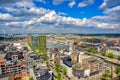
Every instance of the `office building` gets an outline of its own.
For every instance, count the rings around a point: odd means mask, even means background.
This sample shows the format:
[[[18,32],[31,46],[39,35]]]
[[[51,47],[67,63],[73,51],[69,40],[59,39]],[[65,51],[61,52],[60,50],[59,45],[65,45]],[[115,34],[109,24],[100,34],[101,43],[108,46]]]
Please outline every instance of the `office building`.
[[[41,54],[45,54],[46,52],[46,36],[39,36],[39,43],[38,41],[39,47],[39,53]]]
[[[32,49],[36,50],[37,48],[38,50],[38,38],[39,40],[38,36],[32,36],[32,42],[31,46],[32,44]]]
[[[32,36],[32,49],[36,51],[38,51],[39,55],[42,55],[46,53],[46,36]]]

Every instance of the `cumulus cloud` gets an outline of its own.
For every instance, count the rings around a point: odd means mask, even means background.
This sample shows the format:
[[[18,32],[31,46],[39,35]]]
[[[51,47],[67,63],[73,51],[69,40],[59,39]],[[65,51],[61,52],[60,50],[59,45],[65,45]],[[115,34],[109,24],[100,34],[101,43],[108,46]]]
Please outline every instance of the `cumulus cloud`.
[[[83,31],[87,30],[87,32],[99,32],[101,29],[101,32],[103,32],[115,30],[120,26],[119,22],[118,24],[120,18],[119,17],[120,12],[119,12],[120,7],[118,6],[115,7],[110,9],[111,8],[104,9],[106,10],[102,13],[106,14],[103,16],[94,16],[93,18],[89,19],[85,18],[81,19],[78,18],[66,17],[67,13],[62,12],[58,12],[58,14],[56,11],[43,8],[39,7],[36,7],[34,3],[30,0],[30,2],[28,5],[27,1],[29,0],[24,0],[20,1],[20,0],[19,1],[12,3],[10,1],[9,5],[10,4],[9,6],[4,6],[6,5],[0,6],[1,11],[3,8],[5,13],[0,13],[0,30],[5,30],[11,32],[20,32],[23,30],[27,33],[32,32],[55,33],[79,33]],[[89,2],[83,2],[86,4],[94,3],[91,1],[93,0],[85,0]],[[57,0],[59,5],[61,2],[59,1],[62,1],[63,2],[67,0]],[[70,6],[72,7],[74,6],[72,2],[73,0],[68,0],[71,1],[71,2]],[[109,22],[108,20],[115,21],[116,19],[117,24],[113,22]],[[3,4],[7,4],[9,3],[5,3]],[[42,0],[39,0],[40,1]]]
[[[53,0],[53,4],[58,5],[64,2],[65,1],[67,0]]]
[[[28,9],[26,8],[19,9],[16,11],[10,12],[15,16],[22,17],[22,16],[26,17],[30,17],[33,16],[31,17],[37,16],[35,17],[43,15],[48,12],[50,11],[43,8],[39,8],[33,7]]]
[[[104,0],[102,4],[100,6],[101,9],[106,8],[112,6],[116,6],[114,5],[120,4],[120,0]]]
[[[0,19],[3,20],[7,20],[13,18],[10,14],[6,13],[8,14],[1,14],[0,12]]]
[[[19,1],[14,4],[13,5],[13,6],[20,7],[28,7],[26,8],[34,7],[34,2],[33,4],[32,0],[21,0],[23,1]]]
[[[29,31],[32,29],[33,33],[35,31],[47,32],[49,28],[49,33],[50,32],[64,32],[62,33],[66,32],[70,33],[72,29],[73,34],[74,33],[78,33],[79,31],[88,29],[88,31],[92,29],[90,28],[94,28],[94,30],[97,30],[99,27],[99,31],[101,29],[115,29],[117,25],[113,24],[103,23],[105,22],[100,23],[102,22],[97,22],[97,21],[85,18],[81,19],[74,18],[70,17],[61,16],[54,11],[49,11],[49,12],[44,15],[43,15],[39,17],[31,18],[30,20],[22,22],[9,22],[5,23],[5,26],[19,27],[18,28],[22,26],[23,28],[24,26],[26,30]],[[31,28],[28,27],[31,26]],[[93,32],[95,31],[90,31]],[[49,24],[49,27],[48,26]]]
[[[83,2],[80,2],[78,5],[78,7],[85,7],[93,4],[94,2],[94,0],[83,0]]]
[[[0,4],[11,4],[12,2],[12,4],[19,1],[20,0],[0,0]]]
[[[119,16],[120,12],[120,6],[116,6],[116,7],[104,9],[106,10],[102,13],[106,14],[103,16],[94,16],[93,19],[100,21],[105,21],[111,23],[115,23],[120,24],[119,21],[120,23],[120,14]]]
[[[44,0],[32,0],[34,1],[46,4],[46,1]]]
[[[76,4],[75,1],[76,0],[74,0],[72,1],[67,5],[71,8]]]
[[[0,21],[2,25],[4,22],[9,22],[14,21],[19,19],[15,17],[14,17],[8,13],[3,13],[5,14],[0,13]]]

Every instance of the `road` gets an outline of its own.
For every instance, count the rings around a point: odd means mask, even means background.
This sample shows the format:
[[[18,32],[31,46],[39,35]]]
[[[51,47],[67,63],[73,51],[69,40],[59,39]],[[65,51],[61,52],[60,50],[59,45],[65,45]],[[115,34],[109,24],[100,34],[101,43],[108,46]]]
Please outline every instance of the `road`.
[[[86,53],[90,55],[95,56],[102,59],[107,62],[118,65],[120,66],[120,61],[116,59],[111,59],[107,57],[102,56],[102,55],[90,53],[86,52]]]

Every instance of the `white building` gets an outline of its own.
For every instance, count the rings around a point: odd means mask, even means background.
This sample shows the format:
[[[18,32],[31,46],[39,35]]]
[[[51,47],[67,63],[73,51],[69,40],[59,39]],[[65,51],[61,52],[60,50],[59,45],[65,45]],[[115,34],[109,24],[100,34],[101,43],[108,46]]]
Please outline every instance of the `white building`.
[[[90,76],[90,71],[91,70],[88,69],[84,70],[84,76]]]
[[[67,71],[67,76],[72,77],[73,76],[72,71],[72,67],[69,67],[64,64],[62,59],[60,59],[60,65],[66,67]]]
[[[84,51],[81,51],[79,54],[78,62],[81,63],[82,63],[82,60],[86,58],[91,57],[89,56],[84,54]]]

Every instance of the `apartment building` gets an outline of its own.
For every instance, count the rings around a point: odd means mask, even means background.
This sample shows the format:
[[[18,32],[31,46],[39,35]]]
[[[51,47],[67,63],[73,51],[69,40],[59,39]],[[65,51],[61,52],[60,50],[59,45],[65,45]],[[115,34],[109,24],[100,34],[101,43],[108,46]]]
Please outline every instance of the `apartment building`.
[[[18,62],[14,61],[0,61],[0,77],[9,76],[7,75],[16,74],[20,74],[22,70],[22,68],[24,64],[24,62],[22,61],[16,61]]]

